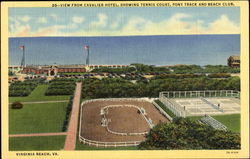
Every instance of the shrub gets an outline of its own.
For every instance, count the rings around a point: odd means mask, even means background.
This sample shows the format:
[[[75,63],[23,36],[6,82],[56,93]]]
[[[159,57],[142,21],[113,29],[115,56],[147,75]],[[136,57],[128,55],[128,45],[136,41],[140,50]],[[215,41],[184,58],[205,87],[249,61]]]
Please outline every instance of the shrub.
[[[23,104],[21,102],[15,101],[17,102],[13,102],[11,105],[11,108],[14,109],[19,109],[23,108]]]
[[[67,128],[69,121],[70,115],[72,108],[73,100],[73,96],[70,96],[69,102],[66,108],[66,110],[65,119],[62,127],[62,131],[64,132],[68,129]]]
[[[240,149],[241,145],[240,140],[240,135],[234,133],[230,131],[225,131],[213,129],[213,128],[207,125],[202,124],[197,121],[192,121],[187,118],[175,118],[172,123],[162,123],[157,125],[152,129],[150,131],[146,136],[146,140],[139,144],[139,149],[146,149],[148,150],[153,149],[157,150],[162,149],[174,150],[172,149],[178,150],[201,149]]]

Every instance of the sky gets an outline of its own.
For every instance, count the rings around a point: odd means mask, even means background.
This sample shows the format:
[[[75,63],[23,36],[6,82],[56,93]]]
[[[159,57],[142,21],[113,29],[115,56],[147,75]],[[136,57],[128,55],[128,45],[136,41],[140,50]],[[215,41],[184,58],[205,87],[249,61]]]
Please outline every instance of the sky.
[[[9,37],[37,37],[60,36],[117,36],[140,35],[172,35],[195,34],[240,34],[240,7],[130,7],[121,7],[107,8],[103,7],[79,8],[41,8],[9,8]]]

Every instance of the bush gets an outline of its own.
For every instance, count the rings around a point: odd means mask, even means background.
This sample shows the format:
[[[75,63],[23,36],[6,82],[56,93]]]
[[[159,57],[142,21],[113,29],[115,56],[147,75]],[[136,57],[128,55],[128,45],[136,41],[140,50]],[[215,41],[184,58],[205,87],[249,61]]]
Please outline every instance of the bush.
[[[152,129],[150,131],[146,136],[146,140],[139,144],[139,149],[145,149],[149,150],[153,149],[157,150],[162,149],[174,150],[205,149],[240,149],[241,145],[240,140],[240,135],[234,133],[230,131],[226,131],[218,130],[214,129],[210,126],[202,124],[197,121],[192,121],[187,118],[175,118],[172,123],[161,123],[157,125]]]
[[[11,105],[11,108],[14,109],[19,109],[23,108],[23,104],[21,102],[15,101],[17,102],[13,102]]]
[[[45,93],[46,96],[61,95],[72,95],[74,93],[75,87],[75,80],[73,79],[67,79],[61,78],[63,79],[55,79],[49,82],[49,86]]]
[[[16,82],[11,84],[9,88],[9,95],[10,97],[19,96],[27,96],[36,88],[39,83],[43,83],[44,81],[44,79],[31,79],[33,80],[28,80],[22,81],[24,82],[18,81]]]

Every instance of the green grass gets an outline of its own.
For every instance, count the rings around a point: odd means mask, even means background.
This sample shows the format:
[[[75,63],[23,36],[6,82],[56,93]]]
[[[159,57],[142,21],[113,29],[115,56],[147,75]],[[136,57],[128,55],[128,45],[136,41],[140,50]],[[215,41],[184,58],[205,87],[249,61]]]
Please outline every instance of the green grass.
[[[240,133],[240,114],[233,114],[229,115],[225,115],[211,116],[214,118],[225,125],[226,127],[227,125],[227,128],[233,132],[238,133]]]
[[[61,135],[63,136],[45,136],[27,137],[13,137],[9,138],[9,150],[13,151],[28,150],[59,150],[63,149],[65,140],[65,135]]]
[[[167,113],[170,117],[175,118],[176,116],[176,115],[172,113],[172,111],[167,108],[160,100],[155,100],[156,103]]]
[[[9,97],[9,103],[11,103],[15,101],[25,102],[40,101],[51,101],[64,100],[68,100],[69,98],[69,96],[68,95],[60,96],[45,96],[45,91],[47,90],[48,86],[47,84],[41,84],[43,85],[38,85],[31,93],[29,96],[25,97]]]
[[[240,114],[231,114],[229,115],[216,115],[212,116],[212,117],[220,122],[225,125],[228,129],[228,130],[232,130],[231,131],[236,133],[240,133]],[[190,116],[192,117],[187,117],[189,118],[193,121],[198,120],[204,116]]]
[[[191,121],[195,121],[200,119],[204,116],[192,116],[188,117]]]
[[[35,133],[56,132],[61,132],[61,131],[65,117],[65,113],[67,104],[67,102],[63,103],[50,103],[28,104],[24,104],[24,107],[21,109],[9,109],[9,134],[31,133]]]

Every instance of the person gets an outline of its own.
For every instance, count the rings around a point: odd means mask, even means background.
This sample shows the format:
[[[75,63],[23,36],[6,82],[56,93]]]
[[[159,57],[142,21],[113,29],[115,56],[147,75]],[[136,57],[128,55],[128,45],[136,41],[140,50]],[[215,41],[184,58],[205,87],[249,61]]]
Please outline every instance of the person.
[[[218,105],[218,108],[220,108],[220,102]]]

